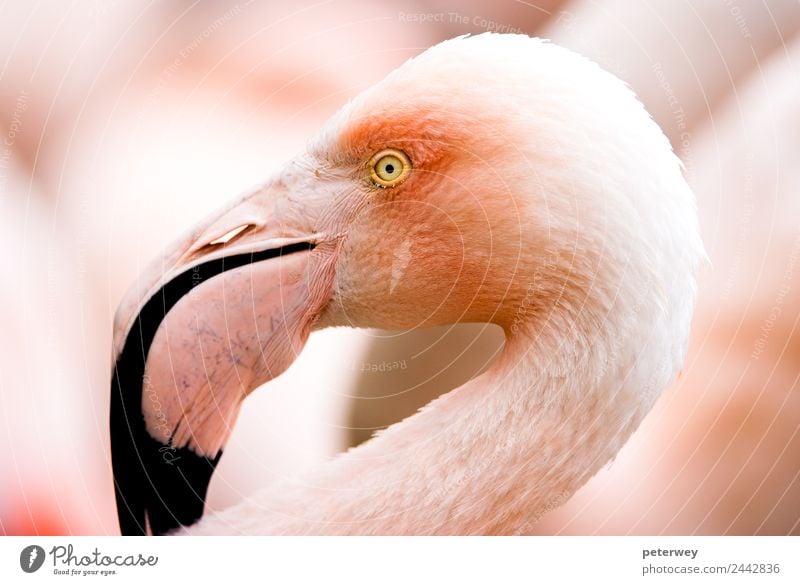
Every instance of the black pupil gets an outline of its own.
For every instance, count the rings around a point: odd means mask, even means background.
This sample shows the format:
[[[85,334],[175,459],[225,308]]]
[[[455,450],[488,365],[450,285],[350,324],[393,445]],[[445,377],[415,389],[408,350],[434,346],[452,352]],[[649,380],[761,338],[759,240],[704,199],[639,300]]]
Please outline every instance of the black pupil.
[[[388,174],[393,174],[394,170],[394,165],[390,163],[385,166],[385,169]]]

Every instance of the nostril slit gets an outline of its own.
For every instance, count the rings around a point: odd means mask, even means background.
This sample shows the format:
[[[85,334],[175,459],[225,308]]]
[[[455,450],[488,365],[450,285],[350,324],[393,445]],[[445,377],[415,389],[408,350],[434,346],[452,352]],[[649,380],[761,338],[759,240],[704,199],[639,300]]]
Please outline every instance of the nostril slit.
[[[207,243],[192,253],[193,256],[201,256],[230,243],[241,237],[256,227],[254,224],[243,224],[231,230]]]
[[[218,246],[225,245],[231,242],[235,239],[243,235],[252,228],[256,226],[252,224],[244,224],[229,231],[223,235],[208,243],[207,246]]]

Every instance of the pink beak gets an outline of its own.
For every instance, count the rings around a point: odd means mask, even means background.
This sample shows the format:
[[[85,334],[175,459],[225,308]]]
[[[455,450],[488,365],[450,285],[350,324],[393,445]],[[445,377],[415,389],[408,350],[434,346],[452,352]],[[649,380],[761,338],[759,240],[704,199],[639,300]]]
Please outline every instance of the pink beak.
[[[307,233],[289,222],[303,216],[287,206],[280,186],[270,186],[244,197],[181,239],[147,270],[120,305],[115,322],[110,421],[113,469],[121,533],[127,534],[161,534],[201,518],[208,485],[243,400],[251,390],[283,373],[299,354],[318,315],[330,298],[338,240],[326,240],[321,234]]]

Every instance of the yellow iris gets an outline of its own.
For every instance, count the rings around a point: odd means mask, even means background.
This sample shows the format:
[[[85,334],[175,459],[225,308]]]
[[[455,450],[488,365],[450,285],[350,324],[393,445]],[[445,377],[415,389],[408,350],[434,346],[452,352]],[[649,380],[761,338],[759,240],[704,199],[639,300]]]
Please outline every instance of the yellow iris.
[[[411,163],[407,156],[402,151],[395,149],[386,149],[376,153],[369,161],[370,177],[373,183],[382,188],[387,188],[396,186],[406,179],[411,169]]]

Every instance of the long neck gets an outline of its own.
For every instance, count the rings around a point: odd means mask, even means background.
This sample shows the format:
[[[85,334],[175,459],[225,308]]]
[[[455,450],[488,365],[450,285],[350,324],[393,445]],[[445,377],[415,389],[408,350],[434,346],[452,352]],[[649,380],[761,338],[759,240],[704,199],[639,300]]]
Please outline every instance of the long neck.
[[[641,262],[605,253],[602,263],[582,264],[570,257],[570,266],[556,271],[560,278],[533,278],[532,285],[516,287],[520,293],[512,297],[516,311],[506,312],[506,342],[502,354],[486,373],[432,402],[418,413],[393,426],[366,443],[329,462],[298,482],[283,482],[226,511],[206,518],[187,532],[194,534],[258,533],[293,534],[522,534],[530,532],[541,516],[562,504],[617,453],[682,365],[692,313],[696,256],[663,245],[664,254],[653,253],[642,243],[618,248],[639,254]]]
[[[251,500],[201,522],[189,533],[372,534],[498,534],[528,533],[540,516],[564,503],[582,484],[611,459],[648,411],[654,397],[643,391],[631,357],[622,351],[613,356],[603,348],[592,352],[574,348],[590,345],[567,339],[568,335],[527,332],[509,336],[502,354],[486,373],[431,403],[421,412],[389,428],[374,439],[327,464],[302,482],[265,490]]]

